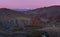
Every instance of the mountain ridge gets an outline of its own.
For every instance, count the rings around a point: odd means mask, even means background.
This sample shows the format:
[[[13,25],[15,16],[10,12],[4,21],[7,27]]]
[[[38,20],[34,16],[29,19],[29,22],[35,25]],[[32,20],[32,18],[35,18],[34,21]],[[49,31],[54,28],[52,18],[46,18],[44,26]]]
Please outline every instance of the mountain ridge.
[[[36,16],[34,15],[45,18],[46,17],[47,18],[52,17],[56,17],[54,16],[60,15],[60,5],[55,5],[57,6],[52,6],[40,8],[35,9],[28,11],[27,10],[28,17],[29,15]]]

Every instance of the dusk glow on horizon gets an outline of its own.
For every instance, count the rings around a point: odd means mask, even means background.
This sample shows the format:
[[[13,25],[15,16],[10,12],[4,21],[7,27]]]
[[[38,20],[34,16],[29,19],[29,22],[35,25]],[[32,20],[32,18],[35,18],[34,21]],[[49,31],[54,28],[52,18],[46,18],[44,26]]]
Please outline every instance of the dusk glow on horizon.
[[[60,5],[60,0],[0,0],[0,8],[26,8],[30,9],[37,8],[50,6],[55,5]]]

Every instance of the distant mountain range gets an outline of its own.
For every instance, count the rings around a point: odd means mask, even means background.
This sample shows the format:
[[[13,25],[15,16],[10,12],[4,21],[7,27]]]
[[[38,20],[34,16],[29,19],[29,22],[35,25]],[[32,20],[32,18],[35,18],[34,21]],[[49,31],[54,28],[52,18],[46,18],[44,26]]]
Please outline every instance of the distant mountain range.
[[[12,10],[21,11],[27,11],[31,9],[14,9]]]

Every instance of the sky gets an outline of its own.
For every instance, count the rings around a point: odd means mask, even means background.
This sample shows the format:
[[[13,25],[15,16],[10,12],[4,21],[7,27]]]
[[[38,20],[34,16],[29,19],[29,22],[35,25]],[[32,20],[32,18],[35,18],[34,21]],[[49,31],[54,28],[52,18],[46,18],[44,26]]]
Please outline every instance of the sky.
[[[27,8],[28,9],[32,9],[37,8],[50,6],[55,5],[60,5],[60,0],[0,0],[0,8],[23,8],[23,9]]]

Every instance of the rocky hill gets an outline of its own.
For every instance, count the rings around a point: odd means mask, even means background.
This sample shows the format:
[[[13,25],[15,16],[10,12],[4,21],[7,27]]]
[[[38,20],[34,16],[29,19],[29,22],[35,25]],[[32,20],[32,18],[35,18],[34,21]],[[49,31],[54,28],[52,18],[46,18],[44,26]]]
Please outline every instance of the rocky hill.
[[[27,12],[26,14],[29,16],[32,15],[30,16],[35,16],[35,15],[43,18],[54,17],[58,15],[60,15],[60,6],[48,6],[50,7],[39,8],[28,11]]]
[[[27,16],[23,13],[19,11],[15,11],[10,9],[7,9],[7,8],[0,8],[0,29],[2,29],[3,31],[8,31],[11,30],[11,28],[18,25],[21,25],[22,26],[24,25],[23,23],[25,22],[23,20],[27,19],[25,17]],[[24,22],[21,22],[21,20]],[[24,18],[24,19],[21,19]],[[18,22],[18,21],[20,21]],[[6,29],[8,29],[6,30]],[[20,22],[20,23],[19,23]]]
[[[15,11],[10,9],[4,8],[0,8],[0,17],[2,15],[3,16],[14,17],[25,16],[26,16],[26,15],[19,11]]]

